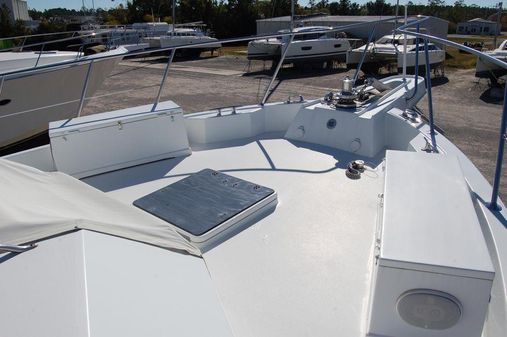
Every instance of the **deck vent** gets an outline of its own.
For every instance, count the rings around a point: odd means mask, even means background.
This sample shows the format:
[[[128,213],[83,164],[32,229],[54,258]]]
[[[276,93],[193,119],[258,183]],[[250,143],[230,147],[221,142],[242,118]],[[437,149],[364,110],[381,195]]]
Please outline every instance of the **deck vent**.
[[[206,246],[210,243],[204,243],[213,239],[223,240],[265,215],[275,208],[277,200],[275,190],[210,169],[205,169],[139,199],[134,201],[134,205],[174,225],[179,232],[190,241],[199,245]]]

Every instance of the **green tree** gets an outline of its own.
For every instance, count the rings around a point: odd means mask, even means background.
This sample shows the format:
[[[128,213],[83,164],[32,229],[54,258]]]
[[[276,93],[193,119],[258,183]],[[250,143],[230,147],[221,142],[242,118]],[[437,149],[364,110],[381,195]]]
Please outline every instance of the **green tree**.
[[[368,15],[389,15],[393,14],[393,6],[392,6],[384,1],[386,0],[374,0],[376,1],[371,1],[366,3],[365,6],[367,10]]]

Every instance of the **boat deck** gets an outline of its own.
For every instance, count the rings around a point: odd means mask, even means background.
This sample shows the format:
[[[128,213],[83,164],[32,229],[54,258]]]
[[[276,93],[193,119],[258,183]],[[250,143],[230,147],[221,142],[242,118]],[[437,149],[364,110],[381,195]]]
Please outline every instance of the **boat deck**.
[[[274,212],[204,254],[205,261],[234,334],[238,336],[337,336],[359,336],[365,334],[365,321],[369,290],[379,195],[382,191],[383,177],[381,159],[367,159],[330,148],[274,138],[265,138],[232,142],[194,151],[190,156],[155,162],[84,179],[89,184],[128,204],[141,197],[208,167],[274,189],[278,195],[278,204]],[[345,171],[348,162],[357,159],[368,160],[374,168],[366,171],[358,181],[346,178]]]

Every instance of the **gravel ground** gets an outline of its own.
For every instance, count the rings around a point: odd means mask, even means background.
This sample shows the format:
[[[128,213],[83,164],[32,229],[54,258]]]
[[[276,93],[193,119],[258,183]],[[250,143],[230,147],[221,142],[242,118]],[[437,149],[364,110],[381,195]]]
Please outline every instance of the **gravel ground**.
[[[446,137],[453,141],[474,163],[488,180],[492,182],[496,155],[502,102],[490,98],[488,84],[485,80],[478,81],[473,75],[475,70],[456,70],[446,69],[446,77],[433,79],[433,98],[436,124],[442,129]],[[269,82],[272,71],[270,62],[257,61],[249,63],[243,56],[221,56],[188,61],[176,61],[170,70],[162,95],[162,100],[169,99],[174,100],[187,112],[194,112],[212,108],[259,103]],[[85,107],[84,114],[89,114],[132,106],[152,103],[157,94],[167,58],[162,57],[153,57],[141,60],[124,60]],[[288,66],[281,70],[279,77],[273,84],[274,89],[268,101],[278,101],[285,100],[290,96],[302,95],[306,98],[319,98],[331,90],[339,87],[340,80],[347,75],[351,76],[353,72],[341,68],[327,69],[294,69]],[[504,200],[507,195],[507,177],[504,172],[501,195]],[[427,113],[427,102],[425,97],[418,106]]]

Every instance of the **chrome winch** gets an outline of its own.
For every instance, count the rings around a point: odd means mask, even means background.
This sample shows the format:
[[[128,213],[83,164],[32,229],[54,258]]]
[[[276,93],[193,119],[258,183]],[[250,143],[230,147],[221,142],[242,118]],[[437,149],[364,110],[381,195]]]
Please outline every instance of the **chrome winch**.
[[[354,86],[354,80],[346,76],[342,83],[342,88],[337,92],[331,92],[327,94],[324,98],[325,102],[337,108],[355,108],[360,105],[369,98],[368,94],[364,92],[364,87],[363,85],[359,91]]]

